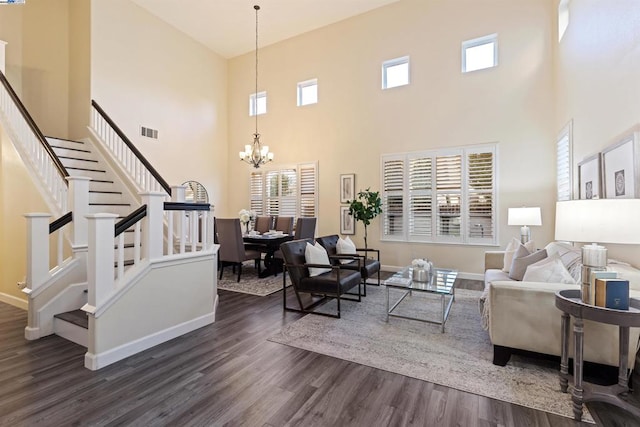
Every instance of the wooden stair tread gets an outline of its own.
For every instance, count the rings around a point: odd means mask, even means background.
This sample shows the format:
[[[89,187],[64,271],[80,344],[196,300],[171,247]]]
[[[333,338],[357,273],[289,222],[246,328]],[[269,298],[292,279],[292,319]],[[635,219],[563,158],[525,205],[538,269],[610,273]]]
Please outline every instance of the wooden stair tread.
[[[77,170],[84,171],[95,172],[106,173],[106,171],[105,170],[101,170],[88,168],[70,167],[66,167],[66,169]]]
[[[78,309],[73,311],[57,314],[54,317],[68,322],[86,329],[88,329],[88,320],[87,315],[83,310]]]
[[[87,153],[91,153],[91,151],[89,150],[81,149],[77,148],[65,147],[52,145],[50,146],[54,149],[67,150],[81,152]]]
[[[98,160],[90,159],[76,158],[78,157],[62,156],[60,155],[57,157],[61,159],[74,160],[87,162],[98,163]]]

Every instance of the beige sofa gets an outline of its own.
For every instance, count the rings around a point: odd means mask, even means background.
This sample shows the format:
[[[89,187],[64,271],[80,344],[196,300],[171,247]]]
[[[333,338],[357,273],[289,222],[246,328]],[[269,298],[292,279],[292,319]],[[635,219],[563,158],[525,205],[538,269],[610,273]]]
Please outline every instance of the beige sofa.
[[[494,349],[493,363],[502,366],[506,365],[513,349],[518,349],[559,356],[561,351],[561,313],[555,306],[555,293],[560,290],[573,288],[580,289],[578,284],[547,283],[516,281],[509,278],[508,274],[502,271],[504,255],[503,251],[490,251],[485,253],[485,292],[480,304],[483,315],[483,326],[488,330]],[[618,366],[618,327],[589,321],[584,321],[584,360],[612,366]],[[608,269],[618,271],[620,277],[630,280],[630,296],[640,298],[640,270],[621,264],[610,264]],[[629,369],[633,369],[640,335],[640,328],[630,328]],[[568,354],[573,355],[573,343]]]

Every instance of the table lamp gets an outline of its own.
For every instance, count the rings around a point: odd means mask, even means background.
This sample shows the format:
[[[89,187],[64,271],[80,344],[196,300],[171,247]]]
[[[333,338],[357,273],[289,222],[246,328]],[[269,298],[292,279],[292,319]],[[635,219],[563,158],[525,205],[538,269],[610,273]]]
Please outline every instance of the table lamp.
[[[527,243],[531,238],[529,226],[542,226],[541,217],[541,211],[540,207],[522,207],[520,208],[508,208],[508,225],[517,225],[521,226],[520,233],[522,245],[523,244]]]
[[[559,241],[582,242],[593,242],[582,247],[582,300],[586,303],[591,303],[590,276],[592,271],[606,270],[607,260],[607,249],[598,243],[633,244],[640,244],[640,199],[594,199],[590,200],[576,200],[556,202],[555,239]]]

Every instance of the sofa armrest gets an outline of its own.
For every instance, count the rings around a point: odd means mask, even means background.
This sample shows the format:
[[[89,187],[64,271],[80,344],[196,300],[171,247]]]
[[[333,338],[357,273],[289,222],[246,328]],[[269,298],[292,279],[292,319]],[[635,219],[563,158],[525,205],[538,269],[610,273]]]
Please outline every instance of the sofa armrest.
[[[485,271],[489,269],[498,269],[502,270],[504,263],[504,257],[505,251],[485,251]]]

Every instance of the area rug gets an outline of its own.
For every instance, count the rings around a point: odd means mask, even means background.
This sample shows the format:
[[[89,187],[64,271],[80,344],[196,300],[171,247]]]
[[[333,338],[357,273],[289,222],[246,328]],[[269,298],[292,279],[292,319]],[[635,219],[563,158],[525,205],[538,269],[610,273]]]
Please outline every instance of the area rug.
[[[481,326],[478,302],[481,292],[462,289],[456,291],[456,298],[445,326],[445,334],[441,333],[438,325],[397,318],[385,319],[386,287],[368,287],[368,295],[361,303],[345,302],[341,303],[342,319],[336,319],[313,315],[308,315],[284,327],[281,332],[269,338],[271,341],[327,355],[468,392],[572,418],[572,407],[570,394],[561,393],[558,378],[558,367],[554,363],[513,356],[506,367],[492,365],[492,347],[487,333]],[[400,314],[425,317],[436,320],[440,313],[439,297],[414,292],[412,297],[407,297],[396,310]],[[334,301],[321,308],[328,311],[335,310]],[[585,408],[583,421],[594,422]],[[400,297],[400,291],[391,290],[391,299]]]
[[[266,296],[276,292],[282,289],[282,272],[275,276],[270,276],[263,278],[259,278],[257,270],[253,267],[253,261],[243,264],[242,272],[240,282],[237,282],[237,270],[234,274],[231,267],[225,267],[222,279],[218,279],[218,289],[260,296]],[[290,281],[287,277],[287,285],[290,286]]]

